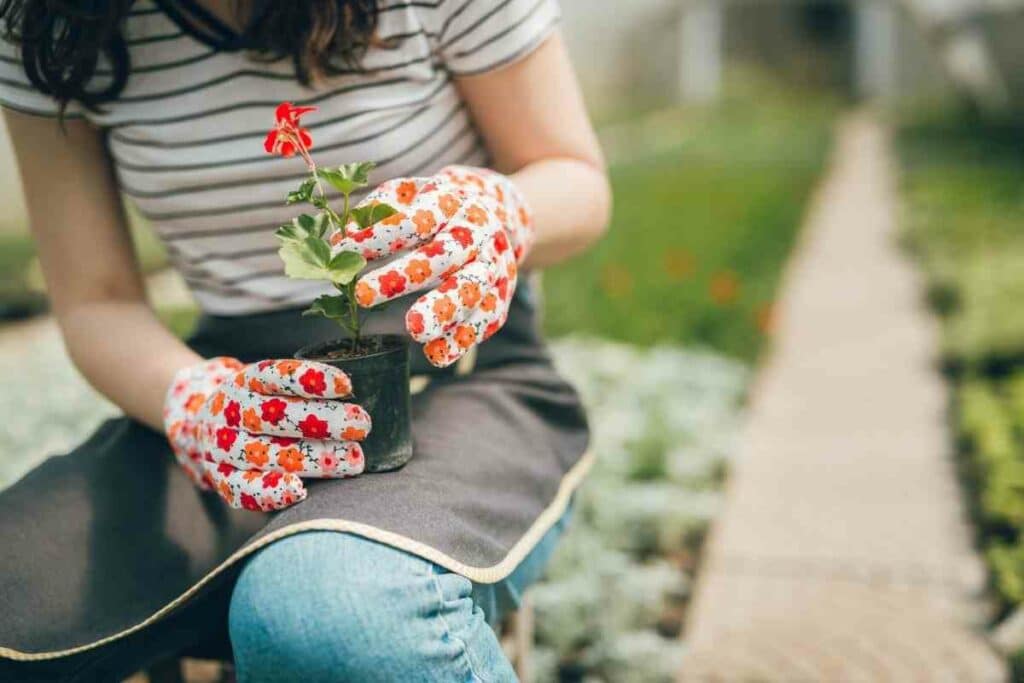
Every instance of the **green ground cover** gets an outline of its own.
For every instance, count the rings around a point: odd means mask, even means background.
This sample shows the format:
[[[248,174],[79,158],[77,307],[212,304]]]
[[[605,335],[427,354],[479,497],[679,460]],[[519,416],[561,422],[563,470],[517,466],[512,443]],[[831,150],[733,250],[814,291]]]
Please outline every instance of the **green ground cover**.
[[[978,542],[991,565],[993,585],[1006,613],[1024,601],[1024,429],[1024,165],[1024,126],[982,122],[967,115],[947,113],[912,119],[900,126],[896,140],[903,171],[905,241],[924,267],[928,282],[928,298],[943,323],[943,364],[952,386],[952,406],[959,463],[977,524]]]
[[[615,205],[611,232],[596,248],[581,257],[544,273],[549,334],[586,333],[642,345],[664,342],[708,346],[748,362],[756,357],[770,323],[772,304],[783,265],[791,249],[810,192],[821,171],[829,146],[833,107],[820,97],[799,97],[761,89],[757,94],[741,93],[710,109],[681,111],[676,119],[663,117],[660,149],[611,167]]]

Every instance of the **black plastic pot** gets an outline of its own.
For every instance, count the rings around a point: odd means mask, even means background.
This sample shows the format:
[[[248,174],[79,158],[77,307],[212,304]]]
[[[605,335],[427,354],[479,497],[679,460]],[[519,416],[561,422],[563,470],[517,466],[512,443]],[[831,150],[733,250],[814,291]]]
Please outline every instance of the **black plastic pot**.
[[[354,358],[330,358],[329,354],[348,345],[350,340],[340,339],[304,347],[294,354],[297,359],[321,362],[343,370],[350,377],[353,388],[352,400],[368,411],[372,420],[372,429],[362,444],[366,461],[365,472],[383,472],[398,469],[407,463],[412,456],[411,415],[409,383],[409,356],[408,339],[399,335],[376,335],[365,339],[380,339],[381,351]]]

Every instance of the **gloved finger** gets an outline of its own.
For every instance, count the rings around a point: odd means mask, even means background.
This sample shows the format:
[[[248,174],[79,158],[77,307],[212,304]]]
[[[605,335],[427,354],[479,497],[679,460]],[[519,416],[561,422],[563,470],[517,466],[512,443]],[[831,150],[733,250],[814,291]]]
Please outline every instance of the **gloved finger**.
[[[437,337],[457,324],[467,321],[477,310],[485,298],[491,306],[496,305],[497,295],[492,291],[490,271],[494,265],[476,261],[469,264],[444,281],[437,287],[419,298],[409,309],[406,315],[406,327],[413,339],[420,343],[425,343]]]
[[[323,363],[290,359],[278,359],[261,361],[247,366],[234,376],[233,380],[225,385],[246,389],[255,393],[271,396],[287,396],[311,399],[337,399],[352,395],[352,385],[349,377],[344,371]]]
[[[445,367],[459,360],[473,347],[493,335],[502,325],[508,309],[503,311],[497,306],[496,295],[489,293],[494,299],[487,304],[481,304],[466,321],[456,324],[424,344],[423,351],[428,361],[436,367]]]
[[[384,185],[358,204],[358,208],[386,202],[398,212],[362,229],[353,219],[345,227],[344,234],[336,233],[331,240],[334,251],[356,251],[371,261],[423,243],[435,235],[458,211],[462,201],[455,190],[439,185],[432,179],[416,178],[401,181],[392,189]],[[399,198],[409,200],[407,205],[401,204]]]
[[[217,463],[204,460],[204,467],[208,478],[217,492],[231,507],[256,511],[270,511],[282,509],[305,499],[307,492],[300,478],[296,474],[238,469],[227,463]]]
[[[167,431],[169,444],[178,463],[192,482],[203,490],[210,488],[204,479],[204,470],[202,466],[202,450],[197,436],[195,423],[181,420],[170,424]]]
[[[222,427],[214,430],[206,445],[205,451],[214,462],[227,464],[240,469],[254,469],[294,474],[301,477],[318,478],[343,478],[357,475],[363,472],[365,460],[362,448],[358,442],[342,440],[303,439],[252,434],[227,427]]]
[[[256,434],[313,439],[337,439],[351,441],[361,441],[372,428],[372,421],[368,413],[357,404],[331,400],[304,399],[300,397],[262,394],[232,385],[222,386],[223,402],[216,395],[208,407],[211,422]]]
[[[405,254],[389,264],[370,271],[361,277],[356,287],[356,299],[362,307],[371,307],[410,293],[433,287],[450,276],[461,267],[477,258],[482,247],[492,248],[495,235],[501,231],[492,214],[484,209],[481,204],[475,202],[463,206],[450,223],[432,239],[415,250]]]

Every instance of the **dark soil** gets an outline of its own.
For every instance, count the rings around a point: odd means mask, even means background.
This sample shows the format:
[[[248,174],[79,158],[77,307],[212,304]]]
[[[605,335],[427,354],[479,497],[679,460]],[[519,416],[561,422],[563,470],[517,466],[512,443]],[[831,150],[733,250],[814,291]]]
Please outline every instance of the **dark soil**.
[[[360,358],[384,352],[399,347],[401,343],[394,339],[386,336],[375,335],[361,338],[358,343],[353,340],[341,340],[335,348],[323,349],[317,360],[348,360]]]

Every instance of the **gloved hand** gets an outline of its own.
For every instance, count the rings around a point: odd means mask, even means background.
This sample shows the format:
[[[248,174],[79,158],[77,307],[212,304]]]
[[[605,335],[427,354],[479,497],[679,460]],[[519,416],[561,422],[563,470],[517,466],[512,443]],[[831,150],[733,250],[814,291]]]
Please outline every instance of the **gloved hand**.
[[[266,360],[248,366],[233,358],[219,357],[179,370],[166,396],[164,406],[164,425],[173,452],[189,477],[202,489],[214,488],[231,507],[268,511],[283,508],[305,499],[307,493],[300,477],[337,478],[361,474],[365,463],[360,443],[371,429],[370,415],[360,406],[335,400],[351,394],[351,382],[344,372],[326,364],[294,360]]]
[[[361,230],[354,222],[346,226],[346,235],[335,238],[334,248],[359,251],[371,262],[404,251],[405,255],[360,277],[355,291],[359,305],[370,307],[416,291],[433,288],[412,305],[406,315],[406,326],[413,339],[424,345],[424,353],[433,366],[444,367],[458,360],[472,347],[488,338],[504,325],[517,281],[517,267],[533,243],[533,222],[521,194],[508,178],[490,170],[450,165],[433,177],[401,178],[385,182],[360,202],[360,207],[384,202],[399,212]]]

